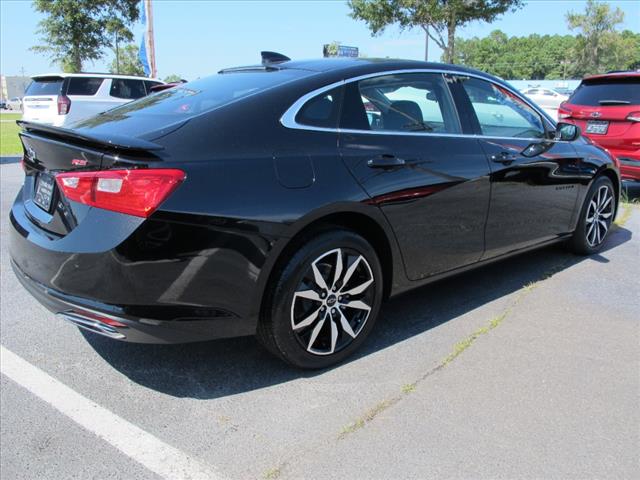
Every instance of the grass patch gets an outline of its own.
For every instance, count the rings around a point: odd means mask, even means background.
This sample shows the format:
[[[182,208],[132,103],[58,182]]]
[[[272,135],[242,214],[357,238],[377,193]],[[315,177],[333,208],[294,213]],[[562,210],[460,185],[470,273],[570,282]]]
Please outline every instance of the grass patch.
[[[510,307],[499,315],[491,319],[488,324],[478,329],[466,338],[455,344],[453,350],[448,356],[444,358],[441,364],[443,366],[448,365],[472,345],[480,336],[488,334],[492,330],[499,326],[507,316],[510,311]]]
[[[264,478],[266,480],[274,480],[280,477],[281,473],[281,471],[280,467],[276,467],[271,469],[266,472],[265,471]]]
[[[18,136],[19,128],[15,121],[21,118],[21,114],[0,114],[0,155],[5,156],[17,155],[15,156],[22,155],[22,147]]]
[[[368,411],[361,417],[352,423],[343,428],[339,438],[342,438],[364,427],[368,423],[372,421],[380,414],[399,401],[401,397],[395,397],[395,398],[382,401]]]
[[[411,384],[407,384],[402,387],[402,393],[407,394],[414,392],[416,388],[417,384],[418,383],[413,383]]]
[[[624,226],[631,216],[632,214],[632,205],[634,204],[628,203],[622,203],[623,209],[622,213],[618,216],[614,223],[616,225],[619,227],[624,227]]]

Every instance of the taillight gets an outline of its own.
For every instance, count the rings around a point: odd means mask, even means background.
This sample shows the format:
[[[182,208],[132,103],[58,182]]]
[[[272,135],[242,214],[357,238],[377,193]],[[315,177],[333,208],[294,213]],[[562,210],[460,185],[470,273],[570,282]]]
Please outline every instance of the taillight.
[[[566,106],[566,102],[562,102],[559,106],[558,111],[558,119],[564,119],[569,118],[572,116],[572,112]]]
[[[65,95],[59,95],[58,98],[57,102],[58,112],[59,115],[64,115],[68,114],[71,106],[71,100]]]
[[[185,179],[185,173],[177,169],[137,169],[133,170],[114,170],[83,172],[71,172],[57,174],[55,178],[59,187],[68,199],[99,208],[145,218],[151,215],[158,207],[178,186]]]
[[[628,120],[632,122],[640,122],[640,111],[635,111],[637,112],[632,112],[625,118]]]

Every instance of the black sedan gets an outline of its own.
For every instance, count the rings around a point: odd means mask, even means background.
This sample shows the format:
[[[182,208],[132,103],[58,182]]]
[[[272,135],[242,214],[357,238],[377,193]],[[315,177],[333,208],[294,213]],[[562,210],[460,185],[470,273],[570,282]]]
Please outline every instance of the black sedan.
[[[620,187],[619,175],[609,154],[583,138],[575,125],[558,124],[501,79],[463,67],[414,61],[349,59],[267,62],[259,66],[227,69],[209,78],[183,84],[117,108],[66,129],[21,122],[26,179],[11,211],[11,265],[24,286],[49,309],[80,327],[116,339],[138,342],[173,343],[255,334],[269,351],[296,366],[319,369],[340,361],[357,349],[372,330],[384,299],[435,280],[524,251],[563,241],[579,254],[592,254],[601,248],[617,212]]]

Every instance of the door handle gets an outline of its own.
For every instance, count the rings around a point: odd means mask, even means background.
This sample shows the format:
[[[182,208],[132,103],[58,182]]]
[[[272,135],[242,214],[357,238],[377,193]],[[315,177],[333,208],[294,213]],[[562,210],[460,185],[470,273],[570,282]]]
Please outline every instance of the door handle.
[[[515,161],[519,157],[515,154],[504,152],[499,152],[501,153],[491,155],[490,158],[491,162],[500,163],[505,165],[509,165]]]
[[[387,169],[401,167],[406,165],[405,160],[389,154],[384,154],[368,160],[367,165],[371,168],[380,168]]]

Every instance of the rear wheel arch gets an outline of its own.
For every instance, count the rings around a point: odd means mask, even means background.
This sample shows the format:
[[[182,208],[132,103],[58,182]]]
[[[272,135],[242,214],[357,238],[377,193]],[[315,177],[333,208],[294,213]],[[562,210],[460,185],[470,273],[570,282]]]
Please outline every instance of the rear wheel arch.
[[[264,277],[259,284],[256,317],[260,317],[268,303],[268,290],[281,271],[288,258],[307,240],[320,232],[335,229],[349,230],[361,236],[370,243],[378,256],[382,267],[383,283],[383,291],[385,299],[390,295],[393,283],[398,275],[398,270],[394,267],[399,260],[397,247],[392,233],[387,226],[381,223],[385,220],[375,218],[365,213],[352,210],[346,210],[322,215],[315,215],[297,224],[292,236],[286,239],[275,252],[271,252],[275,255],[273,260],[264,273]]]

